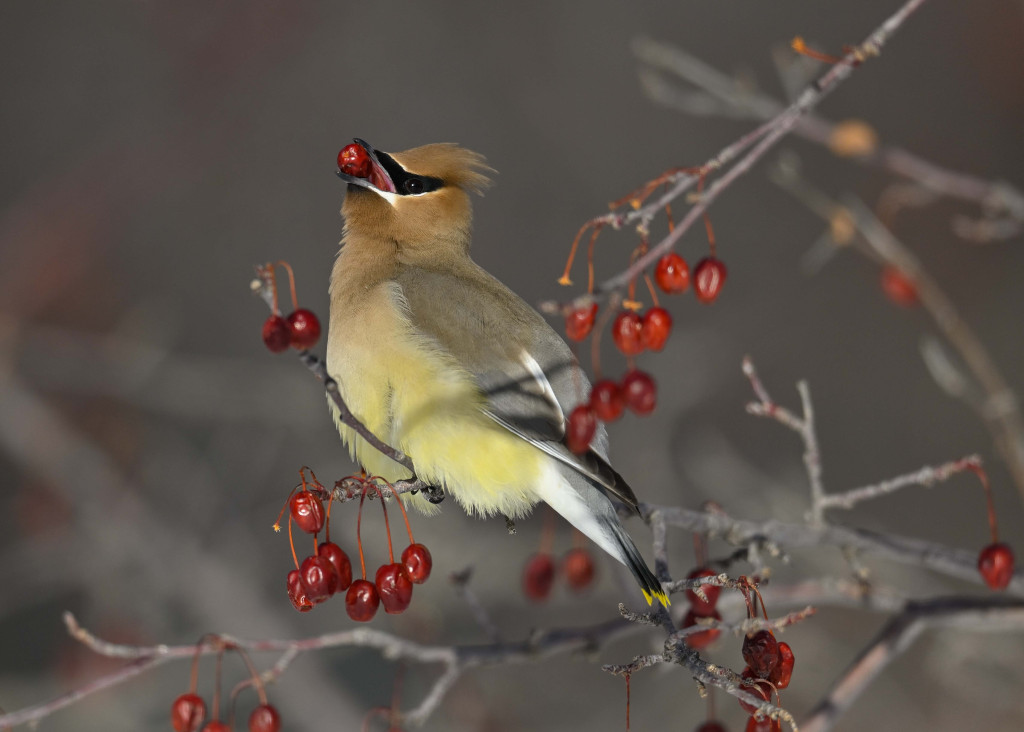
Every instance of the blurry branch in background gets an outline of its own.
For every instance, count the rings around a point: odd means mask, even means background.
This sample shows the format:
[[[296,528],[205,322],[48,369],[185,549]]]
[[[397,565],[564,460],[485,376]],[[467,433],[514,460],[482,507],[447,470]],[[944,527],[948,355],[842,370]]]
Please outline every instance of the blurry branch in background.
[[[938,196],[944,196],[976,204],[982,209],[982,219],[975,221],[961,217],[954,221],[954,231],[977,244],[1013,237],[1024,228],[1024,192],[1003,181],[989,181],[961,172],[948,170],[898,147],[866,144],[855,151],[843,148],[844,137],[851,129],[847,123],[835,123],[809,112],[798,119],[792,129],[794,133],[807,140],[830,148],[837,154],[862,164],[874,166],[909,180],[931,195],[918,199],[922,204]],[[785,109],[785,105],[771,96],[711,67],[679,48],[647,39],[638,39],[634,44],[634,51],[640,61],[647,65],[640,74],[644,89],[654,101],[693,116],[724,116],[743,119],[772,120]],[[699,91],[684,89],[665,78],[666,72],[696,87]]]
[[[772,180],[791,193],[811,210],[827,220],[833,233],[822,245],[834,252],[849,244],[855,249],[884,267],[892,268],[910,283],[916,299],[931,317],[947,342],[956,352],[962,365],[970,373],[969,378],[947,357],[937,343],[929,340],[922,349],[926,364],[938,383],[949,394],[963,400],[976,411],[990,432],[999,455],[1007,466],[1020,496],[1024,500],[1024,418],[1021,414],[1017,397],[980,340],[936,281],[928,273],[921,262],[861,200],[849,194],[841,202],[834,200],[802,178],[794,165],[779,165],[773,170]],[[844,232],[837,240],[836,231]]]

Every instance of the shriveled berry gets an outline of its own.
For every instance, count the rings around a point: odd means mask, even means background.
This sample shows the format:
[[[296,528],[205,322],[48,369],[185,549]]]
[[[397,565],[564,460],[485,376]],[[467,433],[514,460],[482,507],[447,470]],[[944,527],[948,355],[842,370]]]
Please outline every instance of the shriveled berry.
[[[218,720],[214,720],[209,722],[202,728],[201,732],[230,732],[230,729],[226,723]]]
[[[550,593],[555,575],[555,565],[551,555],[540,553],[529,558],[524,568],[523,577],[523,591],[528,598],[534,601],[544,601]]]
[[[402,554],[402,564],[406,575],[412,584],[422,584],[429,578],[432,567],[432,557],[426,546],[419,543],[415,543],[406,547]]]
[[[910,307],[918,304],[918,293],[915,284],[901,271],[897,267],[887,266],[882,269],[881,276],[881,286],[884,293],[889,300],[904,307]]]
[[[318,342],[321,332],[321,328],[319,320],[313,312],[304,308],[300,308],[289,315],[287,319],[290,333],[290,345],[296,349],[303,350],[310,348]]]
[[[308,491],[301,491],[294,494],[290,500],[289,507],[291,517],[302,531],[311,534],[318,533],[324,526],[324,511],[322,503],[316,495]]]
[[[585,404],[576,407],[569,416],[566,432],[566,443],[570,450],[577,454],[583,454],[587,452],[597,429],[597,418],[592,408]]]
[[[338,590],[339,578],[332,563],[325,558],[318,555],[306,557],[301,564],[299,571],[302,584],[306,591],[306,596],[314,605],[324,602]]]
[[[248,723],[249,732],[280,732],[281,726],[281,721],[280,716],[276,708],[269,704],[262,704],[256,707],[250,715]]]
[[[362,146],[354,143],[346,146],[339,152],[337,161],[339,169],[344,173],[359,178],[367,178],[371,170],[371,162],[368,154]]]
[[[767,630],[761,630],[745,637],[742,646],[742,656],[755,676],[764,679],[768,678],[779,663],[781,659],[778,647],[778,643],[771,631]]]
[[[582,341],[589,335],[593,328],[598,307],[598,303],[591,303],[590,305],[571,310],[566,316],[565,328],[567,337],[573,341]]]
[[[748,666],[742,671],[741,676],[750,684],[741,686],[743,690],[758,696],[764,701],[769,701],[772,692],[771,687],[769,682],[755,677]],[[739,703],[746,713],[753,715],[758,707],[752,705],[741,699],[740,698]]]
[[[287,321],[279,315],[273,314],[267,318],[262,327],[262,338],[266,346],[271,352],[280,353],[288,349],[291,342],[291,333]]]
[[[686,635],[685,640],[690,647],[696,650],[703,650],[717,639],[721,635],[721,630],[716,627],[711,627],[704,630]],[[685,616],[683,622],[682,627],[687,628],[699,625],[698,620],[702,618],[712,618],[715,620],[721,620],[720,614],[716,611],[706,614],[700,614],[696,613],[691,609]]]
[[[691,608],[697,613],[706,614],[714,610],[721,591],[721,586],[702,584],[700,588],[707,597],[707,601],[701,599],[694,590],[690,589],[686,590],[685,594],[691,604]],[[718,575],[714,571],[706,567],[696,569],[687,574],[687,579],[696,579],[702,577],[713,577]]]
[[[394,563],[381,566],[376,573],[375,582],[380,601],[386,613],[391,614],[398,614],[404,612],[411,602],[413,587],[409,579],[405,574],[403,565],[399,563]]]
[[[978,569],[987,585],[992,589],[1001,590],[1006,588],[1012,579],[1014,571],[1014,554],[1012,549],[1009,545],[1000,542],[988,545],[981,550],[978,560]]]
[[[318,545],[317,551],[319,556],[329,561],[333,567],[338,578],[338,582],[336,592],[346,591],[352,582],[352,572],[351,563],[346,553],[336,544],[332,542],[323,542]]]
[[[690,276],[688,264],[679,254],[672,252],[661,257],[656,265],[654,278],[660,289],[669,294],[678,294],[683,292],[688,288]]]
[[[622,390],[626,406],[637,415],[646,415],[651,413],[656,406],[657,392],[656,385],[651,375],[639,370],[632,370],[625,375],[622,384]]]
[[[602,379],[594,384],[590,396],[589,404],[597,418],[605,422],[614,421],[621,416],[625,406],[620,386],[612,380]]]
[[[655,351],[662,351],[672,329],[672,317],[668,311],[660,307],[653,307],[646,312],[642,319],[641,340],[644,348]]]
[[[374,616],[380,603],[380,599],[374,584],[364,579],[356,579],[350,586],[346,594],[346,611],[351,619],[358,622],[369,622]]]
[[[580,591],[586,588],[592,583],[595,571],[594,562],[589,551],[584,548],[580,547],[569,550],[563,559],[562,568],[570,588],[575,591]]]
[[[779,659],[779,663],[769,676],[769,680],[774,684],[777,689],[783,689],[787,688],[790,682],[795,661],[795,657],[789,644],[785,642],[778,642]]]
[[[302,583],[300,571],[297,569],[292,569],[287,576],[287,592],[289,598],[296,610],[300,612],[307,612],[312,609],[313,604],[306,595],[306,590]]]
[[[642,320],[637,313],[630,311],[623,311],[618,315],[613,323],[612,330],[613,341],[618,349],[627,356],[635,356],[642,352],[644,348],[642,340]]]
[[[696,297],[701,303],[708,304],[717,299],[724,284],[727,272],[724,264],[719,260],[713,257],[709,257],[699,261],[694,270],[694,289]]]
[[[185,693],[176,698],[172,705],[171,714],[171,723],[175,732],[197,732],[205,719],[206,713],[206,706],[202,698],[193,693]]]

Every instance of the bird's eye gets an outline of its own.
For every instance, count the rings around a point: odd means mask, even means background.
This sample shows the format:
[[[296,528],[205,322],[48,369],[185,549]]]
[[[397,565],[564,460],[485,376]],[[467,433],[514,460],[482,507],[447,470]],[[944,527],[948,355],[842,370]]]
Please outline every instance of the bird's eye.
[[[403,187],[407,194],[418,194],[424,192],[424,184],[422,180],[414,177],[406,180]]]

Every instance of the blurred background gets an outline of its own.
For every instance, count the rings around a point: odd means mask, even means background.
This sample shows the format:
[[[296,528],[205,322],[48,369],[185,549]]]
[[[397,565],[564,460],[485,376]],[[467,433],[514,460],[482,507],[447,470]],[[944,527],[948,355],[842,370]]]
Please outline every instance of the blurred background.
[[[71,642],[60,620],[65,609],[102,637],[123,642],[183,644],[215,630],[249,638],[303,637],[352,626],[339,599],[300,616],[285,598],[288,540],[269,528],[304,464],[329,482],[353,471],[328,416],[321,387],[293,357],[270,355],[258,336],[267,309],[248,292],[254,264],[285,257],[296,269],[300,303],[327,318],[327,278],[340,241],[343,188],[334,175],[336,153],[356,135],[385,151],[450,140],[483,153],[500,175],[476,208],[474,257],[531,303],[566,294],[555,283],[579,225],[669,167],[700,164],[755,123],[687,115],[657,105],[644,94],[630,42],[644,36],[679,46],[752,89],[786,99],[772,56],[796,34],[829,53],[859,41],[898,6],[898,0],[562,2],[60,2],[0,5],[0,125],[4,150],[0,198],[0,706],[11,711],[52,698],[118,667]],[[840,251],[811,276],[800,265],[827,225],[769,177],[781,156],[798,159],[805,178],[831,197],[854,193],[873,207],[894,178],[791,137],[713,206],[712,216],[729,279],[717,303],[700,307],[689,293],[669,303],[677,327],[664,353],[639,360],[659,380],[659,407],[649,419],[627,418],[611,427],[613,459],[643,500],[693,507],[712,497],[737,517],[800,520],[808,504],[798,437],[743,411],[750,394],[739,364],[750,353],[776,400],[796,407],[795,381],[809,379],[816,406],[827,489],[839,491],[976,452],[987,461],[1004,536],[1021,551],[1022,501],[977,414],[936,386],[920,356],[919,341],[935,330],[926,312],[889,303],[879,287],[879,266],[851,251]],[[866,119],[882,140],[954,170],[1022,185],[1024,110],[1024,7],[1015,0],[969,3],[935,0],[817,110],[827,119]],[[403,616],[377,616],[372,627],[439,645],[487,641],[446,576],[472,564],[472,586],[505,639],[520,639],[532,628],[583,624],[613,617],[623,596],[613,567],[600,558],[598,586],[578,597],[559,585],[546,605],[531,604],[520,592],[521,566],[538,545],[543,511],[509,537],[502,522],[470,519],[448,501],[440,518],[413,517],[413,531],[434,552],[434,576]],[[1020,729],[1021,639],[960,632],[927,633],[875,682],[838,729]],[[562,656],[539,663],[481,670],[460,680],[425,728],[431,730],[623,729],[625,685],[598,667],[658,649],[658,637],[639,634],[601,650],[596,659]],[[1021,390],[1024,250],[1020,235],[978,247],[953,234],[955,216],[980,216],[976,206],[943,200],[899,214],[893,225],[975,330],[1013,389]],[[390,703],[397,667],[373,652],[342,649],[304,655],[269,692],[288,729],[356,729],[369,708]],[[929,490],[913,488],[834,517],[836,521],[976,550],[988,541],[983,499],[973,476],[962,476]],[[800,719],[886,621],[880,614],[828,609],[785,635],[798,657],[786,704]],[[46,718],[45,730],[168,729],[167,709],[188,684],[188,663],[174,663]],[[706,708],[681,668],[639,673],[632,681],[633,729],[694,729]],[[918,598],[981,589],[866,557],[876,579]],[[774,581],[847,573],[839,551],[796,552]],[[622,270],[637,237],[626,231],[602,235],[596,256],[599,275]],[[418,704],[437,669],[413,666],[404,677],[402,707]],[[690,536],[673,532],[669,540],[677,577],[693,566]],[[353,552],[355,511],[351,503],[335,515],[339,543]],[[739,669],[739,641],[725,638],[709,658]],[[698,226],[679,249],[693,263],[708,247]],[[734,701],[720,700],[720,715],[732,730],[746,721]],[[370,513],[370,562],[383,560],[383,534]],[[629,527],[649,556],[649,531],[637,521]],[[572,534],[560,523],[555,553],[569,549]],[[213,666],[203,664],[200,687],[209,694]],[[244,673],[234,660],[226,668],[231,683]],[[608,371],[626,368],[609,352]]]

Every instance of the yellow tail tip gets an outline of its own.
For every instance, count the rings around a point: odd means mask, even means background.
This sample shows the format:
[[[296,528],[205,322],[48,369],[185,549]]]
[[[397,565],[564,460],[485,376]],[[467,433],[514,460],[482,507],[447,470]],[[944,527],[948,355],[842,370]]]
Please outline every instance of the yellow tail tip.
[[[652,593],[642,589],[642,593],[649,605],[652,605],[656,598],[664,608],[668,609],[671,605],[671,601],[666,593],[661,591]]]

